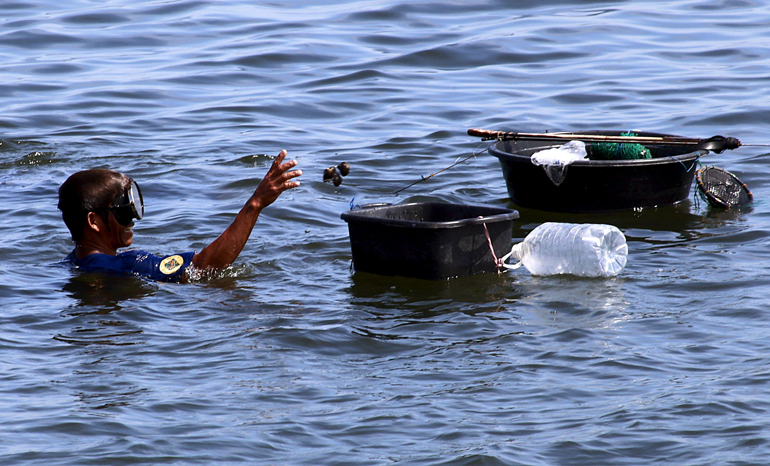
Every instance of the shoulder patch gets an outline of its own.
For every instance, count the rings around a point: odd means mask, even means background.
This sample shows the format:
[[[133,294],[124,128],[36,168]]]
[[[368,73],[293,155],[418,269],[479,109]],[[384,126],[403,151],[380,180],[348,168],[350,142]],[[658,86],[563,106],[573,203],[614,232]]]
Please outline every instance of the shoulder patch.
[[[159,267],[161,272],[166,275],[172,274],[180,269],[184,263],[184,259],[179,255],[172,255],[162,260]]]

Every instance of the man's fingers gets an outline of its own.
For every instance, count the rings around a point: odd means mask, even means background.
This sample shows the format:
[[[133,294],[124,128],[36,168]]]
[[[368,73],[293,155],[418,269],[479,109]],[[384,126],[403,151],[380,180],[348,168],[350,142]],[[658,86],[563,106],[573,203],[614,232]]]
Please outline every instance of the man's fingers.
[[[286,150],[282,150],[278,155],[275,160],[274,159],[273,165],[277,166],[281,164],[286,156],[287,155],[287,151]]]
[[[300,181],[289,181],[293,178],[296,178],[302,174],[301,170],[296,170],[285,173],[281,176],[282,186],[284,190],[294,188],[300,185]]]
[[[287,154],[287,150],[282,150],[273,162],[273,165],[269,171],[268,177],[272,178],[274,185],[279,189],[284,190],[294,188],[299,186],[301,182],[288,180],[302,175],[302,170],[297,170],[289,171],[293,168],[296,167],[298,163],[295,159],[284,163],[283,162]]]
[[[292,170],[294,171],[290,171],[286,172],[282,175],[284,179],[289,179],[303,175],[301,170]]]
[[[280,165],[279,169],[282,173],[288,171],[297,166],[297,164],[298,164],[296,160],[291,160],[291,161],[284,163]]]

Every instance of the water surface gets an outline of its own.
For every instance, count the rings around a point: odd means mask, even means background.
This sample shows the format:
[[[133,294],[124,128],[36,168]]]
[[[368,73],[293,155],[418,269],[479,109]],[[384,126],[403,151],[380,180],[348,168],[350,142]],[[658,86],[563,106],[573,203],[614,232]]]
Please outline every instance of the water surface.
[[[765,464],[768,456],[768,283],[768,148],[747,146],[703,159],[737,174],[752,189],[757,202],[744,212],[715,212],[694,195],[678,205],[599,215],[561,215],[520,208],[509,201],[498,163],[466,130],[473,127],[526,131],[645,130],[696,137],[733,136],[749,143],[769,143],[770,11],[756,1],[567,2],[341,1],[329,2],[161,1],[6,1],[0,7],[0,290],[1,464],[355,464],[512,465]],[[530,276],[525,269],[435,282],[352,272],[347,225],[338,217],[353,203],[444,201],[519,209],[513,241],[544,221],[612,223],[622,229],[629,242],[629,265],[619,277],[607,280]],[[303,168],[302,184],[263,212],[248,245],[232,269],[221,276],[188,284],[158,284],[134,278],[81,273],[59,262],[73,247],[56,207],[58,186],[73,172],[94,166],[119,170],[141,182],[147,206],[146,218],[136,225],[135,245],[159,254],[202,249],[227,227],[281,148]],[[324,168],[346,160],[353,166],[340,188],[321,181]],[[394,192],[475,152],[477,157],[399,193]]]

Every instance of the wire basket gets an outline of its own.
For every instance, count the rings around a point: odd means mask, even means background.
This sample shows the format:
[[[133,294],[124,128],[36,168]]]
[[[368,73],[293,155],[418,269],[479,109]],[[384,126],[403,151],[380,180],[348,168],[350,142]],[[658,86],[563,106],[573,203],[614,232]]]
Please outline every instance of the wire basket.
[[[745,206],[749,204],[753,201],[753,196],[747,186],[743,183],[733,174],[721,168],[713,166],[706,166],[697,170],[696,175],[696,180],[697,186],[703,198],[713,207],[728,208]]]

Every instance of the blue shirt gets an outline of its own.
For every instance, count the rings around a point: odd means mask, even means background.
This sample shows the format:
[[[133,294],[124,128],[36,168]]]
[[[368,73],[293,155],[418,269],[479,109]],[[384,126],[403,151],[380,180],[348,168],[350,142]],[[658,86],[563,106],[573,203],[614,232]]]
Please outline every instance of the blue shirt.
[[[195,252],[189,252],[161,257],[141,250],[129,250],[113,256],[101,253],[93,253],[81,259],[77,259],[74,251],[67,256],[66,260],[84,271],[102,271],[129,274],[157,281],[179,281],[183,276],[185,271],[192,263]]]

